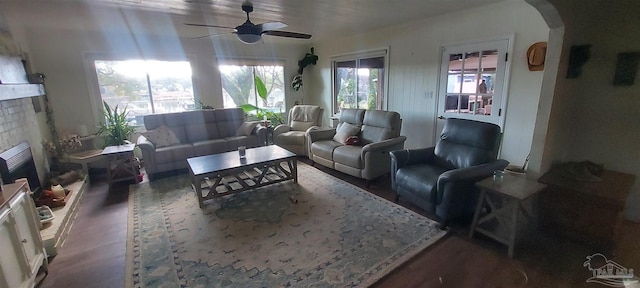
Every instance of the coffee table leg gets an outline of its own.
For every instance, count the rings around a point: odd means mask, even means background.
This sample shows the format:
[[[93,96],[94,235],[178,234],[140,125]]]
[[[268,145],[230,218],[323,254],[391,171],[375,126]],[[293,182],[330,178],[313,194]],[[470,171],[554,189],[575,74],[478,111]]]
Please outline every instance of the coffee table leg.
[[[294,182],[297,183],[298,183],[298,179],[297,166],[297,159],[295,159],[291,162],[293,162],[292,169],[292,173],[294,178]]]
[[[193,176],[192,179],[192,184],[193,184],[195,189],[196,195],[198,201],[199,207],[200,208],[202,209],[203,205],[202,190],[202,186],[200,177],[197,177]]]

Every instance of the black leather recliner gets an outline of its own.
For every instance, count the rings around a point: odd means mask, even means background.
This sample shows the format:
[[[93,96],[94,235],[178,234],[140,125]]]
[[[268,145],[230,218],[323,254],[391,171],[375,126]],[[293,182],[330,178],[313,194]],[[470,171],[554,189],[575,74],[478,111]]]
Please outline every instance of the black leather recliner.
[[[500,127],[494,124],[470,120],[450,118],[446,122],[436,146],[431,148],[398,150],[390,152],[392,161],[391,166],[392,189],[397,193],[396,202],[402,197],[428,212],[435,213],[443,228],[447,226],[450,220],[461,218],[467,221],[472,218],[479,193],[474,185],[478,181],[491,176],[495,170],[503,170],[509,163],[505,160],[496,160],[501,140]]]

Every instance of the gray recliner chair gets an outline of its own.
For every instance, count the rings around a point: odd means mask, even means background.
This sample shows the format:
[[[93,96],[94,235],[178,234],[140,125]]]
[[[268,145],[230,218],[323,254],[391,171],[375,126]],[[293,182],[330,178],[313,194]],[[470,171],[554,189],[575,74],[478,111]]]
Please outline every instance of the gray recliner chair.
[[[321,125],[322,115],[323,109],[318,106],[310,105],[297,105],[292,107],[289,111],[286,124],[277,125],[273,132],[273,140],[274,144],[286,149],[298,155],[309,155],[308,151],[309,147],[307,132],[319,128]]]
[[[470,120],[450,118],[446,121],[438,142],[435,147],[407,150],[390,151],[391,163],[392,189],[397,193],[396,202],[402,197],[428,212],[435,213],[443,229],[447,226],[450,220],[463,218],[466,222],[472,218],[479,193],[474,184],[478,181],[491,176],[495,170],[503,170],[509,163],[505,160],[496,160],[501,140],[500,127],[494,124]]]

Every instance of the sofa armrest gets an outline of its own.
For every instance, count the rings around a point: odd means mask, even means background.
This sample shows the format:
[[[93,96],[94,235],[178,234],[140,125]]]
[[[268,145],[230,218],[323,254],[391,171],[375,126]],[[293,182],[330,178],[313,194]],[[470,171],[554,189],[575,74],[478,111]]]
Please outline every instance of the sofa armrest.
[[[154,144],[145,137],[142,135],[137,138],[136,144],[140,149],[142,153],[142,157],[145,163],[145,167],[150,167],[155,166],[155,152],[156,148]],[[151,171],[154,168],[150,168]]]
[[[252,132],[251,136],[252,135],[256,135],[259,140],[266,140],[267,134],[267,128],[263,126],[257,125]],[[267,142],[262,142],[265,143]]]
[[[503,170],[509,163],[507,160],[499,159],[494,161],[480,165],[465,168],[449,170],[440,175],[437,182],[437,190],[439,191],[436,201],[437,204],[441,203],[443,195],[448,190],[454,190],[445,186],[451,183],[460,183],[465,182],[469,184],[479,181],[492,175],[495,170]]]
[[[335,129],[318,129],[320,130],[315,130],[309,131],[307,135],[309,136],[310,143],[321,140],[328,140],[333,139],[334,135],[335,135],[336,131]]]
[[[406,140],[406,136],[400,136],[395,138],[368,144],[362,147],[360,156],[363,162],[362,178],[369,180],[388,173],[391,171],[391,160],[389,152],[392,151],[402,149]]]

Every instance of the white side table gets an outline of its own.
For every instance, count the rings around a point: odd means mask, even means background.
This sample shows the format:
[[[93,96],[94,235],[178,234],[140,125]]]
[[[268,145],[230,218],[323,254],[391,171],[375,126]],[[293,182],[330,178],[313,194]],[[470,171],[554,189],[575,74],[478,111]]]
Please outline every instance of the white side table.
[[[508,257],[513,258],[518,222],[518,217],[520,212],[530,219],[532,218],[524,207],[522,203],[542,190],[546,186],[533,180],[529,180],[522,176],[516,176],[509,174],[504,174],[502,183],[495,183],[492,176],[476,183],[475,185],[482,190],[479,197],[468,237],[472,238],[475,232],[483,234],[508,246]],[[480,217],[484,206],[489,206],[490,212]],[[483,227],[491,221],[494,225],[497,221],[497,227]],[[501,198],[503,201],[495,201],[495,198]]]
[[[134,153],[135,144],[125,144],[127,145],[109,146],[104,149],[101,154],[105,156],[107,160],[108,181],[110,187],[115,182],[130,180],[134,180],[139,184],[138,174]]]

